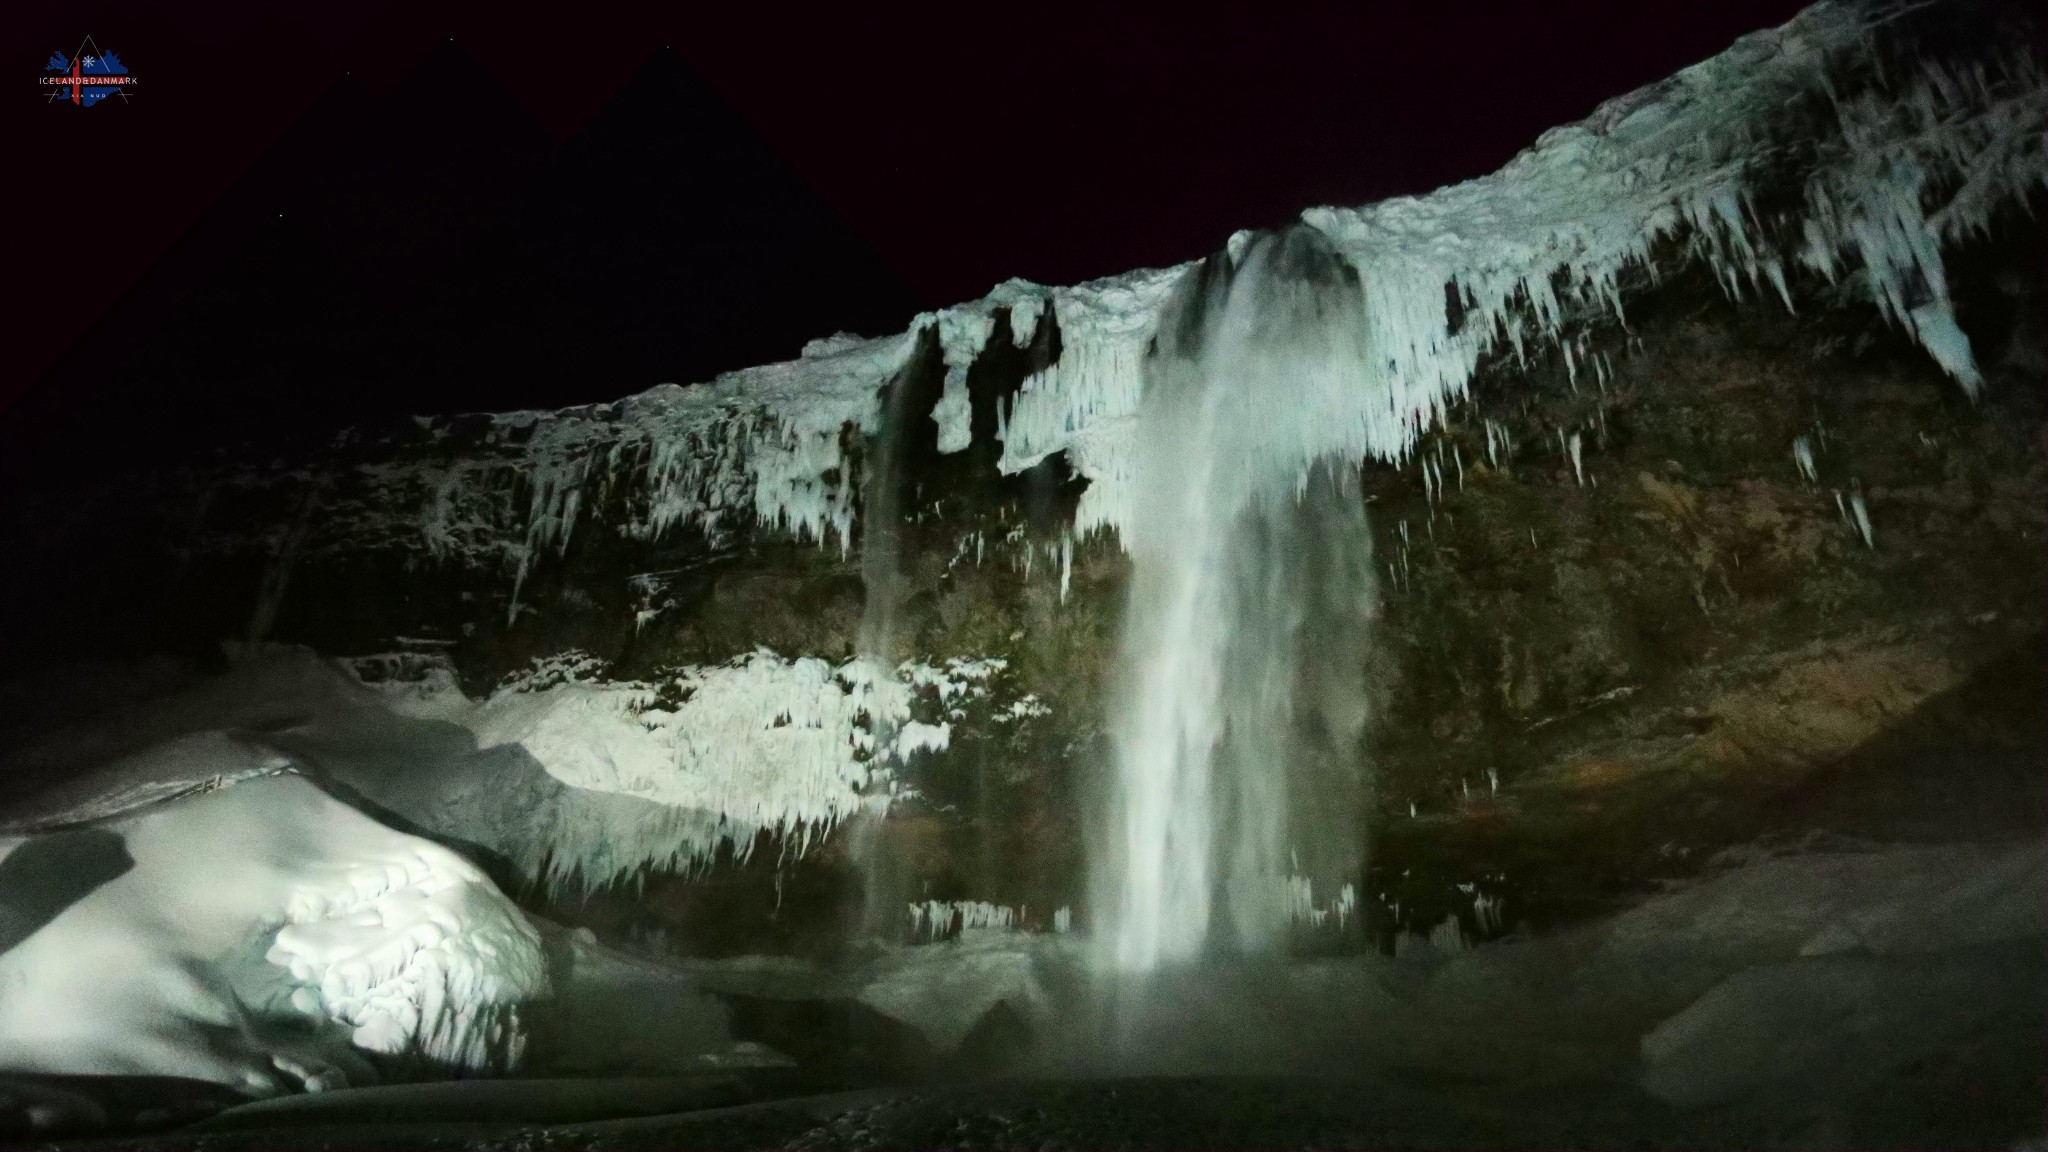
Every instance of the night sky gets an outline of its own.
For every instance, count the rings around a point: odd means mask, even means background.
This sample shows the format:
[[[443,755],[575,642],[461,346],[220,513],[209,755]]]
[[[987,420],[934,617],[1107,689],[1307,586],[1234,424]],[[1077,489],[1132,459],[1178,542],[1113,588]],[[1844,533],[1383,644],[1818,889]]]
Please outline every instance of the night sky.
[[[37,386],[80,403],[126,372],[131,393],[204,414],[205,361],[259,305],[293,312],[252,321],[292,330],[243,355],[322,361],[305,393],[385,393],[378,404],[313,406],[335,420],[394,405],[413,411],[572,403],[621,395],[668,377],[794,354],[810,322],[887,331],[915,310],[973,298],[1010,275],[1056,284],[1202,256],[1238,227],[1280,224],[1306,206],[1418,192],[1493,170],[1540,133],[1796,13],[1792,0],[1698,3],[1255,3],[1208,15],[1201,6],[853,5],[559,3],[544,17],[511,16],[501,3],[300,4],[109,2],[25,6],[6,20],[4,58],[18,79],[3,116],[20,195],[8,242],[14,295],[0,404]],[[71,52],[85,35],[121,55],[140,82],[131,100],[84,109],[47,106],[34,80],[51,51]],[[476,348],[501,336],[521,366],[439,366],[394,384],[457,327]],[[386,204],[418,171],[420,183],[482,189],[460,220]],[[369,348],[333,344],[371,313],[408,316],[412,327]],[[751,255],[783,270],[743,293],[726,289]],[[85,334],[126,293],[126,334]],[[660,308],[704,301],[698,326],[669,326]],[[777,171],[707,191],[720,168]],[[0,421],[56,420],[23,403]],[[358,169],[382,172],[373,191],[350,190]],[[319,163],[352,138],[346,172]],[[307,158],[279,161],[294,131]],[[206,333],[165,342],[166,325]],[[637,179],[642,150],[659,178]]]

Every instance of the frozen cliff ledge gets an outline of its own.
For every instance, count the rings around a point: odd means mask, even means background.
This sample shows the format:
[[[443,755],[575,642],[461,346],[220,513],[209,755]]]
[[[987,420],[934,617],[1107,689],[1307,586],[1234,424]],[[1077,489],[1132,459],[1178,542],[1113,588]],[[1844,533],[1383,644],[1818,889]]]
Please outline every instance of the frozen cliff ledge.
[[[386,828],[291,773],[250,774],[246,744],[214,732],[186,738],[141,757],[215,763],[229,784],[81,827],[0,841],[0,896],[10,915],[8,948],[0,959],[0,1069],[29,1072],[197,1077],[262,1096],[293,1087],[318,1091],[417,1066],[443,1071],[500,1071],[516,1064],[525,1046],[520,1007],[549,994],[541,941],[520,912],[476,868],[436,844]]]
[[[1982,378],[1951,303],[1943,252],[2048,181],[2043,70],[2029,53],[2003,48],[1979,14],[1953,1],[1925,6],[1824,2],[1654,86],[1608,101],[1583,122],[1552,130],[1497,173],[1431,193],[1355,208],[1310,208],[1301,219],[1327,237],[1364,285],[1359,330],[1371,352],[1362,378],[1288,446],[1304,467],[1321,456],[1402,460],[1491,358],[1560,355],[1572,377],[1604,381],[1625,338],[1629,293],[1689,263],[1707,264],[1730,296],[1761,295],[1798,310],[1873,304],[1973,396]],[[587,520],[639,542],[687,530],[714,542],[741,519],[846,548],[859,504],[857,438],[880,428],[889,386],[925,354],[944,365],[943,391],[931,412],[941,453],[973,444],[967,375],[998,340],[1018,349],[1049,332],[1058,354],[999,404],[995,431],[1003,472],[1017,473],[1057,453],[1090,482],[1072,529],[1122,526],[1143,358],[1161,309],[1189,265],[1058,288],[1011,280],[981,299],[920,318],[907,333],[872,341],[840,336],[813,342],[800,360],[732,373],[696,387],[662,386],[612,405],[420,423],[427,450],[365,463],[328,480],[317,537],[505,567],[517,584]],[[1977,29],[1933,38],[1936,24]]]
[[[771,843],[786,857],[799,857],[840,823],[864,811],[880,815],[902,790],[894,771],[918,752],[946,749],[958,703],[984,697],[1004,661],[955,659],[938,666],[908,660],[894,670],[861,658],[835,665],[815,657],[785,659],[765,647],[717,666],[679,668],[651,681],[606,679],[603,661],[575,652],[538,660],[480,701],[463,695],[448,664],[400,652],[351,660],[353,672],[401,717],[457,725],[474,735],[478,758],[452,760],[441,775],[469,790],[511,787],[498,749],[540,767],[551,786],[478,820],[450,821],[444,832],[484,842],[552,891],[599,888],[659,871],[706,871],[725,852],[743,864],[761,843]],[[446,805],[412,794],[395,806],[429,820]]]
[[[0,836],[82,825],[282,773],[300,772],[417,830],[465,845],[506,869],[500,880],[561,893],[598,889],[666,871],[701,872],[723,856],[744,863],[760,845],[793,860],[859,812],[883,813],[904,791],[897,774],[915,756],[945,749],[963,705],[997,696],[1003,660],[906,661],[892,670],[865,660],[785,659],[763,649],[718,665],[686,666],[643,680],[606,678],[604,662],[573,651],[535,662],[478,699],[464,694],[444,657],[392,652],[335,662],[287,645],[238,646],[234,667],[161,696],[126,705],[109,699],[75,723],[48,730],[28,747],[0,750],[0,777],[22,794],[0,811]],[[261,739],[232,734],[262,729]]]

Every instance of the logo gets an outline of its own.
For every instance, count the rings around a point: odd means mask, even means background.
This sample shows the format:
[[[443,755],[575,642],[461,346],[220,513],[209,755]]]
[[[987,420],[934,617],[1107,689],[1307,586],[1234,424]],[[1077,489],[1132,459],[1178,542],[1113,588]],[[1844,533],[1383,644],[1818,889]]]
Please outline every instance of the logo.
[[[48,102],[67,101],[74,106],[89,107],[117,94],[125,101],[136,80],[116,54],[99,50],[91,38],[87,36],[76,53],[68,57],[61,53],[52,53],[40,81],[48,94]]]

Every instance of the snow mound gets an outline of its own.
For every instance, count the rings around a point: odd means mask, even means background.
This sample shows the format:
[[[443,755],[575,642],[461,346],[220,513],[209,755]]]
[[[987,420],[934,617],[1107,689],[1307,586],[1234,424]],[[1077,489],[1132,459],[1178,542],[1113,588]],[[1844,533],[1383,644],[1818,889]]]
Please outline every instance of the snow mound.
[[[355,1046],[387,1056],[416,1055],[439,1065],[471,1069],[503,1069],[516,1065],[523,1049],[518,1006],[549,987],[538,934],[478,870],[452,853],[422,840],[371,857],[309,865],[309,881],[288,896],[286,924],[265,956],[305,985],[291,996],[294,1008],[348,1025]]]
[[[0,1069],[41,1073],[181,1076],[209,1080],[261,1096],[296,1086],[315,1091],[375,1077],[366,1056],[403,1057],[395,1066],[471,1072],[510,1069],[520,1057],[519,1006],[549,994],[539,938],[513,905],[476,870],[439,846],[379,824],[294,774],[250,779],[137,811],[87,830],[0,841],[5,904],[39,906],[46,912],[0,960]],[[18,864],[47,856],[40,869]]]

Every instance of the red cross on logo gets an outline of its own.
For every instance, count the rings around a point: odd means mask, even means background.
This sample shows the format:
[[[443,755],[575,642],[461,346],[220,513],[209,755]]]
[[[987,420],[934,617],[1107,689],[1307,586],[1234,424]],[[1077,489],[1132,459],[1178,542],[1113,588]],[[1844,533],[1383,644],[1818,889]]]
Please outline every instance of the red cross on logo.
[[[72,59],[72,66],[68,78],[69,99],[75,105],[82,105],[82,96],[84,80],[82,72],[82,56],[74,55]]]

